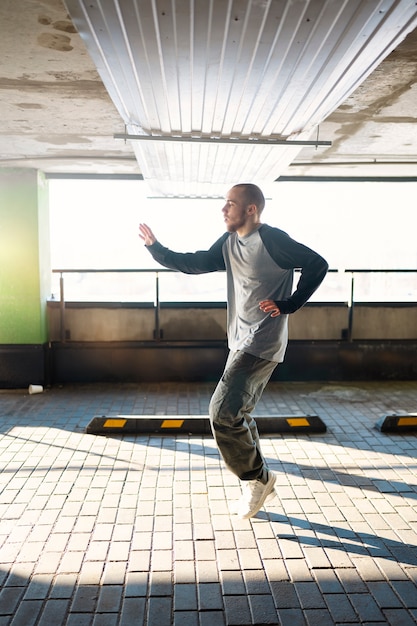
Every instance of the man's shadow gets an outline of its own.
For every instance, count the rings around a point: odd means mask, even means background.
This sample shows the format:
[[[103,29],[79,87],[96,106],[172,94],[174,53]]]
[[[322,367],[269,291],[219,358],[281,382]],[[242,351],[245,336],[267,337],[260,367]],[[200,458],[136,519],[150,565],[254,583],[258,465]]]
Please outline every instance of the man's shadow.
[[[289,525],[293,528],[301,529],[301,534],[295,531],[293,533],[277,532],[277,539],[291,541],[309,547],[317,547],[336,550],[361,556],[391,560],[405,564],[417,566],[417,545],[410,544],[368,533],[358,532],[340,527],[315,523],[305,519],[269,512],[260,511],[256,517],[278,523],[282,525]],[[314,536],[302,534],[302,529],[314,532]]]

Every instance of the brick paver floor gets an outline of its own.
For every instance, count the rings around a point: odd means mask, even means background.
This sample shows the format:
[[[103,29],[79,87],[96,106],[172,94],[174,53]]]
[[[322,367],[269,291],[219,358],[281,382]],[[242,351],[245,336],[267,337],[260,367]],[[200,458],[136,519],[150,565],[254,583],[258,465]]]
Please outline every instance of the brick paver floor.
[[[67,386],[31,396],[25,391],[0,391],[0,626],[227,626],[273,624],[283,626],[346,626],[350,624],[409,626],[417,623],[417,437],[414,433],[387,435],[374,428],[378,419],[386,414],[417,411],[417,382],[341,383],[271,383],[257,408],[257,415],[317,414],[329,428],[325,434],[285,434],[263,437],[264,453],[277,476],[277,497],[252,520],[240,520],[229,513],[228,505],[240,496],[239,481],[224,468],[211,436],[85,435],[85,427],[95,415],[134,414],[206,414],[213,384],[150,384]]]

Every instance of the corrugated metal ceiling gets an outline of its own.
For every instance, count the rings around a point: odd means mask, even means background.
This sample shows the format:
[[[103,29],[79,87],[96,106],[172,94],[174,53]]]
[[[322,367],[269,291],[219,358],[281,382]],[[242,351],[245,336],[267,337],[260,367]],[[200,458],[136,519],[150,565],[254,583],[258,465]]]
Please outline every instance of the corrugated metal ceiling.
[[[127,134],[156,136],[158,141],[133,141],[138,163],[154,194],[185,196],[224,195],[228,185],[238,181],[269,182],[277,178],[299,152],[300,145],[256,145],[256,139],[305,140],[317,127],[369,74],[417,24],[417,5],[406,0],[66,0],[68,9],[126,126]],[[213,138],[213,143],[193,143],[186,140],[190,138]],[[183,143],[159,141],[164,137],[183,137]],[[215,143],[218,138],[231,139],[234,143]],[[241,138],[252,139],[252,144],[238,144]]]

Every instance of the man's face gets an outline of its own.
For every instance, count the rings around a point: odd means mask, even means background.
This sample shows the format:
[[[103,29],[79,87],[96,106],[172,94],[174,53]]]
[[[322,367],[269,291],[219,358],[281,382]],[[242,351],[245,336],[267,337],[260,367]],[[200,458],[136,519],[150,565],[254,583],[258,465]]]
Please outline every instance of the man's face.
[[[226,195],[226,202],[222,210],[226,227],[229,232],[235,232],[242,228],[246,223],[248,219],[248,204],[244,194],[244,190],[240,188],[232,187]]]

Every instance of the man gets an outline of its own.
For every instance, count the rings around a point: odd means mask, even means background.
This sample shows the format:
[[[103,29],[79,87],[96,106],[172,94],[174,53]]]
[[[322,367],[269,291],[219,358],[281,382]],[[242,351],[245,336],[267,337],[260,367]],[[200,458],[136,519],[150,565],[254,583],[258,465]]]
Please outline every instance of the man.
[[[288,315],[302,307],[324,279],[328,268],[327,262],[315,252],[290,238],[284,231],[260,222],[265,201],[262,191],[255,184],[237,184],[227,193],[226,202],[222,210],[227,230],[208,250],[191,253],[176,253],[162,246],[147,225],[140,224],[140,236],[155,260],[165,267],[187,273],[194,274],[226,270],[227,280],[227,322],[229,354],[224,371],[211,399],[209,409],[212,431],[225,464],[243,483],[242,495],[236,511],[240,518],[250,518],[256,514],[269,496],[273,496],[276,477],[268,468],[262,454],[256,423],[251,414],[277,364],[283,361],[288,339]],[[294,268],[301,268],[301,276],[296,288],[292,294]]]

